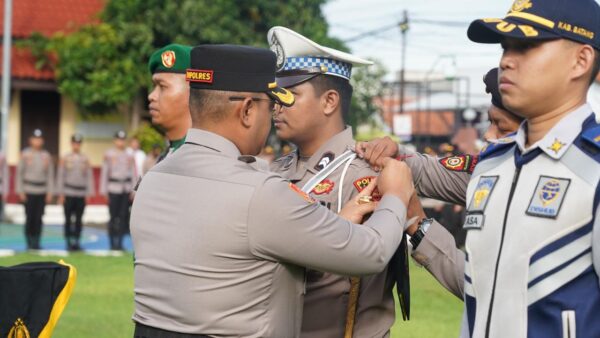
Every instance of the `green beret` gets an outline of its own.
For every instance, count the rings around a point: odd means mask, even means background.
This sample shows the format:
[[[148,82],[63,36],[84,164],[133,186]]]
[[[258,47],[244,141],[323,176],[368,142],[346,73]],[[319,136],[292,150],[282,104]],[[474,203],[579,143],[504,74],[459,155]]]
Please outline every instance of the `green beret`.
[[[177,73],[185,74],[186,70],[190,67],[190,54],[192,47],[176,44],[170,44],[154,52],[149,60],[149,70],[151,74],[160,72]]]

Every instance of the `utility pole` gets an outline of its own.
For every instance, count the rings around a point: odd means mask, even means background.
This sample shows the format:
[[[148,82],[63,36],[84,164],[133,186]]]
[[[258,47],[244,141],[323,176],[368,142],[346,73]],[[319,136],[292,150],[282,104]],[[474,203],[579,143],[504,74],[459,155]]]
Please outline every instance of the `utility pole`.
[[[409,21],[408,14],[407,10],[403,10],[403,20],[399,23],[399,27],[401,32],[402,51],[401,58],[400,83],[400,114],[403,114],[404,110],[405,85],[405,70],[406,48],[406,34],[409,29]]]
[[[6,156],[8,150],[7,146],[8,132],[8,116],[10,107],[11,67],[12,23],[12,0],[4,0],[4,16],[3,39],[3,58],[2,63],[1,104],[1,143],[0,145]]]

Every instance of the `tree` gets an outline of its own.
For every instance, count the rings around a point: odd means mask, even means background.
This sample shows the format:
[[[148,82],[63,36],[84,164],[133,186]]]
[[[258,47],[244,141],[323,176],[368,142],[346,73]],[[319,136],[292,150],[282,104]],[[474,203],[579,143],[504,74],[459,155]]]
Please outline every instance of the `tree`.
[[[351,83],[354,89],[353,95],[350,108],[350,115],[347,122],[352,126],[355,132],[357,127],[361,124],[370,122],[373,115],[380,113],[380,107],[373,103],[373,99],[382,95],[383,91],[383,84],[382,79],[386,72],[384,66],[379,62],[375,60],[374,65],[367,67],[361,67],[353,68],[353,73],[351,79]]]
[[[50,64],[56,71],[59,91],[74,100],[82,113],[104,114],[117,111],[128,112],[143,103],[143,96],[149,85],[147,61],[153,51],[169,43],[178,43],[192,45],[212,43],[225,43],[267,46],[266,35],[269,28],[280,24],[303,33],[318,42],[338,49],[347,50],[342,42],[327,36],[328,25],[321,12],[321,6],[326,0],[279,1],[267,0],[238,1],[224,0],[181,0],[175,1],[153,0],[110,0],[101,14],[102,23],[88,25],[69,35],[58,34],[47,39],[38,34],[25,43],[37,57],[46,56],[38,64]]]

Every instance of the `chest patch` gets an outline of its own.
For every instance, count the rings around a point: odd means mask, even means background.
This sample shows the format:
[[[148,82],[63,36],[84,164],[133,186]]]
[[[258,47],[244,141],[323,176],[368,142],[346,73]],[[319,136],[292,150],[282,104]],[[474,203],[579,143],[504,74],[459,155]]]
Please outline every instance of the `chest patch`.
[[[363,191],[375,177],[376,176],[368,176],[360,178],[353,182],[354,187],[356,188],[359,193]],[[382,197],[377,188],[376,187],[372,194],[373,200],[378,201],[380,201]]]
[[[335,185],[334,182],[328,179],[325,179],[315,186],[311,192],[317,195],[329,194],[333,189]]]
[[[463,227],[465,229],[481,229],[483,226],[485,218],[484,212],[490,197],[497,182],[499,176],[482,176],[480,178],[468,208]]]
[[[498,176],[482,176],[480,178],[475,191],[472,198],[467,211],[470,213],[483,213],[487,205],[489,198],[491,195],[498,179]]]
[[[570,179],[562,178],[557,178],[546,176],[540,176],[539,180],[526,212],[530,216],[549,218],[555,219],[558,215],[569,186],[570,184]]]

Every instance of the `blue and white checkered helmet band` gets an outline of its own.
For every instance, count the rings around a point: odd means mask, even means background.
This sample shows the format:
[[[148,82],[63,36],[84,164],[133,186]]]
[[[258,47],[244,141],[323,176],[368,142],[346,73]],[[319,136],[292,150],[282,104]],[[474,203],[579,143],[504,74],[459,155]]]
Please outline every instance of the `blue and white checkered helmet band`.
[[[320,57],[306,56],[303,57],[290,57],[286,58],[286,62],[284,66],[283,71],[325,66],[327,70],[326,74],[337,76],[350,80],[351,74],[352,64],[332,59]]]

